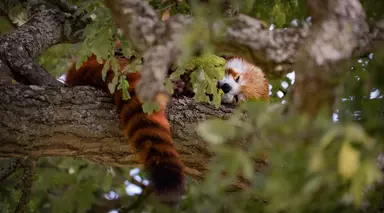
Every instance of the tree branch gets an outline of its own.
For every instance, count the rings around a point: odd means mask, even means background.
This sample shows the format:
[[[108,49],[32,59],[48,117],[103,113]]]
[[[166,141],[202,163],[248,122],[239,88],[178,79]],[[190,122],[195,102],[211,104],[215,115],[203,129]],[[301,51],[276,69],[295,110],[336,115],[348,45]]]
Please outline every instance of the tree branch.
[[[18,85],[0,85],[0,95],[2,99],[0,105],[0,157],[22,157],[27,155],[33,157],[56,156],[71,156],[86,159],[98,163],[113,166],[139,166],[134,155],[130,149],[122,134],[116,109],[111,99],[102,92],[89,87],[58,88]],[[218,109],[207,104],[199,104],[188,98],[173,99],[167,111],[168,117],[172,125],[172,134],[176,147],[186,166],[186,173],[196,179],[201,179],[212,154],[207,143],[198,136],[195,129],[200,121],[215,117],[227,117],[233,112],[231,108],[222,107]]]
[[[33,178],[35,171],[36,160],[28,157],[27,158],[23,160],[22,165],[24,169],[24,173],[22,179],[22,190],[21,188],[22,193],[17,206],[14,212],[17,213],[23,213],[25,210],[26,205],[29,203],[30,197],[34,179]]]
[[[290,108],[290,112],[295,113],[303,113],[310,116],[315,116],[319,111],[324,109],[331,114],[334,101],[336,97],[335,93],[335,89],[339,84],[340,78],[346,69],[341,66],[344,61],[357,54],[362,54],[363,50],[373,50],[371,34],[369,32],[369,28],[365,20],[365,13],[358,0],[323,0],[319,1],[307,0],[313,20],[313,25],[310,33],[301,47],[297,59],[295,66],[296,75],[295,86],[295,91]]]
[[[35,5],[35,9],[39,12],[29,19],[29,21],[16,30],[0,37],[0,60],[9,67],[18,79],[17,80],[26,83],[38,85],[51,85],[60,86],[61,84],[42,67],[35,62],[35,58],[45,51],[48,48],[55,44],[66,41],[77,41],[73,33],[84,27],[86,23],[79,17],[72,17],[69,13],[64,13],[56,9],[50,9],[40,10],[36,9],[37,5]]]
[[[172,17],[165,22],[158,20],[153,9],[145,1],[131,0],[110,1],[106,0],[106,4],[111,10],[116,23],[123,29],[124,35],[134,43],[139,51],[143,53],[145,59],[141,72],[144,76],[137,87],[137,95],[144,101],[151,101],[155,99],[157,94],[164,92],[163,80],[169,66],[178,59],[182,52],[176,41],[181,34],[192,21],[190,17],[179,15]],[[221,20],[213,24],[213,29],[207,29],[213,32],[211,39],[215,46],[218,53],[239,55],[261,67],[268,75],[280,76],[292,71],[296,62],[300,63],[296,57],[298,52],[310,34],[317,31],[306,25],[301,28],[294,28],[270,30],[263,26],[262,22],[253,18],[243,15],[239,15],[229,19],[231,23],[228,27]],[[345,6],[347,11],[358,13],[350,14],[340,14],[344,11],[328,10],[324,14],[330,13],[329,21],[322,24],[339,24],[358,14],[359,23],[347,22],[353,26],[363,27],[356,45],[350,45],[349,56],[360,56],[374,50],[372,41],[383,40],[383,29],[373,25],[370,31],[360,11],[351,11],[350,7],[361,7],[359,2],[346,2],[342,0],[331,3],[322,1],[322,8],[335,6],[339,8],[337,4]],[[335,57],[336,61],[345,59],[346,54],[341,57]],[[306,72],[313,72],[311,68]],[[328,43],[328,47],[334,44]],[[333,57],[331,53],[328,57]],[[175,29],[170,31],[166,29]]]
[[[143,54],[144,62],[141,72],[141,79],[137,86],[136,91],[139,98],[143,101],[153,101],[157,99],[157,95],[166,93],[164,86],[164,80],[171,64],[177,60],[180,55],[181,51],[175,43],[181,34],[182,30],[189,20],[183,16],[176,16],[172,17],[166,22],[162,22],[157,16],[155,11],[147,2],[138,0],[123,0],[119,1],[105,0],[105,4],[111,9],[114,18],[117,25],[121,27],[124,34],[134,44],[137,51]]]
[[[0,173],[0,183],[9,177],[13,172],[19,168],[21,164],[20,159],[7,159],[2,162],[3,165],[1,166]]]

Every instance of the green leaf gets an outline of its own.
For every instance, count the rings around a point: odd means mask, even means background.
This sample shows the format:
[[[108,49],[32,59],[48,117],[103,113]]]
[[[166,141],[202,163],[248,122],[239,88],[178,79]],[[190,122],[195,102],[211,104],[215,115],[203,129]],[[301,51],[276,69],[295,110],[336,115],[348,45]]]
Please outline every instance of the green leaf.
[[[311,172],[316,172],[321,171],[324,167],[325,161],[324,156],[321,149],[320,151],[319,149],[314,151],[310,161],[310,163],[309,167]]]
[[[247,180],[252,180],[254,176],[254,165],[253,163],[247,154],[242,151],[239,151],[238,155],[239,159],[239,164],[241,165],[243,174],[245,178],[249,179]]]
[[[282,27],[286,22],[286,17],[285,13],[282,9],[279,4],[276,4],[272,11],[272,15],[274,19],[274,23],[279,27]]]
[[[166,91],[170,94],[173,94],[174,92],[173,85],[172,81],[168,78],[166,78],[165,81],[165,87]]]
[[[186,71],[185,68],[184,68],[181,66],[177,68],[175,72],[173,72],[170,76],[170,80],[178,80],[182,74],[183,75]]]
[[[205,140],[212,144],[219,144],[223,143],[229,139],[233,138],[234,137],[236,132],[234,127],[223,120],[215,119],[216,120],[211,120],[205,121],[201,123],[200,124],[197,129],[197,133]]]
[[[126,80],[126,76],[125,75],[121,75],[119,80],[119,84],[117,88],[118,90],[122,90],[122,96],[123,100],[127,100],[131,98],[128,90],[129,86],[129,82]]]
[[[120,65],[118,61],[115,57],[111,57],[111,65],[113,72],[114,70],[115,75],[117,75],[119,73],[120,69]]]
[[[143,112],[147,113],[148,114],[152,114],[155,110],[156,112],[160,111],[160,107],[159,103],[155,102],[144,102],[142,108],[143,108]]]
[[[126,36],[120,36],[120,43],[122,51],[125,57],[130,58],[134,55],[137,55],[137,53],[133,48],[130,42],[124,37]]]
[[[349,142],[345,141],[342,145],[339,155],[338,167],[339,169],[339,174],[345,178],[348,179],[352,178],[358,169],[360,164],[360,152],[354,148],[353,148]]]
[[[102,79],[105,83],[107,73],[110,68],[110,64],[111,58],[108,58],[106,62],[103,67],[102,72]]]
[[[118,81],[118,76],[116,75],[115,74],[112,80],[113,81],[108,84],[108,88],[111,94],[113,94],[115,91]]]

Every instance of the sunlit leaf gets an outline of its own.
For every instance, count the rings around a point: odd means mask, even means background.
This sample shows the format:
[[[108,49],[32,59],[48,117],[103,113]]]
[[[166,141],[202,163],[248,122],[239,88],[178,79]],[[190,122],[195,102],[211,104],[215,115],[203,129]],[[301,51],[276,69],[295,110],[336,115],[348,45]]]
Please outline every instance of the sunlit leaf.
[[[360,163],[360,152],[352,147],[350,143],[346,142],[345,141],[342,145],[339,155],[338,166],[340,175],[341,175],[345,178],[349,179],[350,178],[355,174],[359,167]]]

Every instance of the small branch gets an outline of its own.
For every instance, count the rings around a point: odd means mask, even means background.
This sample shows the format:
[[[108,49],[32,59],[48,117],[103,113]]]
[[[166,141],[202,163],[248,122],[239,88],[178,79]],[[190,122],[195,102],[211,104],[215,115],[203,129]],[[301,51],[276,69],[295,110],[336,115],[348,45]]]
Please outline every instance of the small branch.
[[[182,53],[181,49],[177,46],[177,42],[180,37],[184,27],[190,23],[192,19],[186,19],[182,16],[172,16],[167,20],[166,25],[166,31],[164,31],[162,35],[158,35],[158,38],[155,45],[152,46],[145,51],[144,56],[144,61],[142,69],[140,71],[141,79],[136,88],[137,93],[139,97],[142,101],[152,101],[156,99],[156,95],[160,93],[167,94],[164,85],[164,80],[170,67],[172,63],[176,61]]]
[[[105,0],[105,5],[111,9],[114,18],[116,23],[122,30],[124,34],[131,42],[135,49],[139,52],[143,52],[152,45],[155,41],[159,32],[164,30],[164,24],[161,22],[159,20],[156,13],[146,1],[136,0]]]
[[[17,206],[14,212],[17,213],[22,213],[24,212],[26,207],[29,202],[31,194],[31,190],[33,186],[33,178],[35,171],[35,167],[36,161],[37,160],[28,158],[24,160],[23,161],[22,165],[23,163],[24,173],[22,179],[22,193]]]
[[[180,16],[173,16],[165,22],[159,20],[155,11],[146,1],[134,0],[128,0],[112,1],[106,0],[105,3],[111,10],[116,23],[121,27],[124,34],[127,38],[131,40],[137,50],[143,54],[144,60],[143,67],[141,71],[141,78],[136,89],[137,94],[141,101],[152,101],[156,100],[159,94],[166,94],[164,86],[164,80],[171,64],[176,61],[181,54],[181,51],[175,43],[183,31],[186,24],[190,22],[190,19]]]
[[[20,167],[21,163],[21,162],[19,158],[15,158],[15,159],[4,160],[7,162],[3,162],[3,165],[0,170],[0,183],[6,179],[16,170]]]
[[[384,41],[384,19],[383,19],[376,23],[375,23],[374,27],[372,27],[370,28],[372,40],[376,43],[377,42],[383,43]]]
[[[46,0],[52,4],[56,5],[56,6],[64,12],[66,12],[72,14],[76,12],[77,8],[76,6],[70,4],[65,0]]]
[[[217,28],[212,39],[218,53],[230,53],[241,56],[259,66],[267,73],[274,76],[281,76],[292,71],[292,64],[294,63],[297,50],[309,33],[309,27],[305,25],[303,28],[293,28],[269,30],[268,28],[263,22],[248,16],[241,14],[229,20],[231,23],[229,27],[223,26],[218,22],[216,26]],[[220,33],[224,30],[224,34]]]
[[[42,67],[36,63],[35,58],[45,51],[48,48],[55,44],[69,40],[74,41],[75,37],[68,37],[81,28],[86,26],[83,20],[77,19],[56,9],[44,9],[36,14],[25,24],[16,30],[0,37],[0,60],[10,68],[17,78],[15,79],[21,82],[38,85],[46,85],[59,86],[63,85],[59,82]],[[36,3],[35,8],[41,7]]]

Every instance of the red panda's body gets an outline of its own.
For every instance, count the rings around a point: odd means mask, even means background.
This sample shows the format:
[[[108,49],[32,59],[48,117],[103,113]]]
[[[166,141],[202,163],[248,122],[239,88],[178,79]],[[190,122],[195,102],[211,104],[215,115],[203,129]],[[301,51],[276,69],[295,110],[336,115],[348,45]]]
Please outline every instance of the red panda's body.
[[[112,94],[109,92],[108,85],[112,80],[114,76],[113,70],[108,70],[106,76],[105,81],[102,80],[102,70],[105,65],[97,62],[95,55],[91,55],[82,65],[78,70],[74,63],[65,76],[65,83],[69,86],[75,86],[88,85],[101,89],[112,96],[120,115],[120,122],[123,128],[124,135],[128,138],[128,142],[132,148],[137,153],[138,159],[143,164],[149,175],[152,184],[159,200],[168,203],[177,203],[184,192],[184,167],[179,155],[174,146],[171,135],[170,126],[165,113],[166,104],[162,103],[159,111],[148,114],[144,113],[142,109],[142,104],[135,94],[135,88],[140,78],[139,72],[125,74],[129,85],[128,91],[129,91],[131,98],[127,100],[123,100],[121,90],[117,90]],[[244,100],[251,99],[269,99],[268,82],[263,72],[257,67],[247,62],[240,58],[235,57],[228,60],[226,67],[226,73],[224,78],[218,82],[218,86],[225,92],[222,99],[222,103],[237,103]],[[117,58],[121,70],[130,63],[129,59],[123,58]],[[118,49],[120,46],[119,40],[116,44]]]
[[[126,73],[126,78],[129,83],[129,91],[131,98],[125,101],[122,98],[121,90],[116,90],[112,96],[120,114],[120,121],[124,131],[124,135],[128,137],[128,142],[132,148],[137,154],[139,161],[144,164],[159,200],[165,202],[178,202],[184,192],[184,167],[178,154],[174,146],[170,130],[170,126],[165,113],[165,104],[160,106],[160,111],[149,114],[144,113],[142,109],[142,105],[135,93],[135,88],[141,74],[137,73]],[[87,85],[102,89],[109,94],[108,84],[112,81],[114,74],[112,70],[108,70],[105,81],[102,80],[102,71],[104,64],[99,64],[93,54],[79,69],[75,69],[75,64],[70,68],[66,76],[65,83],[70,86]],[[122,70],[130,61],[124,58],[117,58]]]

